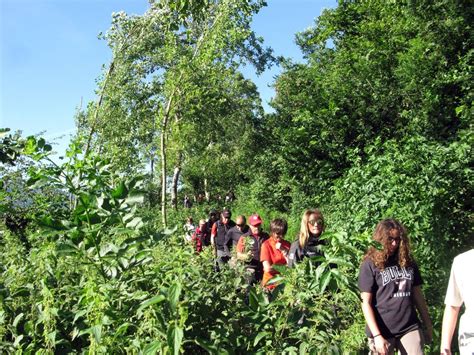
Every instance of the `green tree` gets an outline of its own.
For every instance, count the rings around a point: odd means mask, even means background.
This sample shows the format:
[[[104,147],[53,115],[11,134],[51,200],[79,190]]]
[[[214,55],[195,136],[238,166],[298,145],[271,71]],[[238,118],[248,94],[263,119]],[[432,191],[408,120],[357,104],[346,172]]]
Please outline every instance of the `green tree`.
[[[276,147],[269,148],[269,161],[281,161],[275,169],[268,172],[273,176],[279,176],[283,199],[292,198],[293,192],[313,195],[315,200],[324,199],[324,194],[333,179],[341,176],[353,163],[353,151],[364,157],[366,153],[365,147],[376,139],[383,141],[419,134],[427,138],[445,142],[457,139],[458,132],[472,126],[472,31],[471,26],[473,10],[468,2],[440,1],[431,2],[341,1],[336,9],[326,9],[317,20],[315,26],[297,35],[296,39],[307,61],[302,64],[284,63],[283,72],[275,82],[276,96],[272,104],[276,112],[268,117],[269,143],[276,142]],[[312,189],[310,181],[317,181]]]
[[[196,84],[203,75],[218,75],[217,70],[234,70],[249,60],[261,72],[266,65],[270,52],[261,48],[261,39],[257,38],[250,28],[251,16],[264,5],[264,1],[234,0],[206,2],[196,8],[188,2],[181,2],[180,9],[172,2],[155,2],[143,16],[128,16],[122,13],[115,14],[113,25],[106,36],[114,54],[112,63],[102,82],[101,105],[88,115],[92,120],[90,124],[97,137],[96,150],[110,149],[108,144],[120,139],[128,148],[117,154],[118,159],[128,156],[125,162],[145,156],[149,157],[152,175],[158,151],[161,174],[161,205],[163,225],[166,225],[167,188],[169,175],[170,149],[180,145],[179,127],[187,120],[205,116],[197,112],[208,105],[216,107],[215,103],[209,103],[204,100],[223,100],[223,97],[199,96],[202,91]],[[213,114],[200,125],[206,124],[210,131],[220,124],[214,120],[220,115]],[[176,165],[180,166],[182,153],[177,150],[175,158]]]

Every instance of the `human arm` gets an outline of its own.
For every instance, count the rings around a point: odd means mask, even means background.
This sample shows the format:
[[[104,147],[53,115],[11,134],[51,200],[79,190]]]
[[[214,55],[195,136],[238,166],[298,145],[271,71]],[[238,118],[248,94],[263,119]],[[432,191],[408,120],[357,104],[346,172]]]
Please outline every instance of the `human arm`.
[[[433,334],[432,323],[428,312],[428,308],[420,285],[413,287],[413,300],[422,320],[425,330],[425,338],[427,344],[431,343]]]
[[[211,230],[211,234],[210,241],[212,246],[215,247],[215,239],[217,232],[217,223],[214,223],[212,226]]]
[[[451,344],[458,317],[460,311],[460,307],[453,306],[449,305],[446,305],[444,312],[442,325],[441,344],[441,350],[440,348],[441,354],[447,355],[451,354]]]
[[[264,271],[266,273],[270,273],[272,271],[272,267],[269,261],[266,260],[262,262]]]
[[[230,253],[231,250],[233,245],[233,237],[232,239],[233,233],[233,228],[230,228],[225,235],[224,240],[224,247],[226,252],[229,253]]]
[[[373,336],[375,347],[378,353],[384,355],[388,354],[389,343],[383,336],[380,332],[380,330],[376,321],[374,310],[372,304],[372,300],[373,294],[370,292],[361,292],[362,306],[362,310],[367,324]]]

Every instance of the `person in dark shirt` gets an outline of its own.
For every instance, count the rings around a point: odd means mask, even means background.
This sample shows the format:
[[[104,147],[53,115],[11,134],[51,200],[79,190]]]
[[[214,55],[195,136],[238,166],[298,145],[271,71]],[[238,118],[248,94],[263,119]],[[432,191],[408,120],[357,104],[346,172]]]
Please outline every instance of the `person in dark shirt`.
[[[229,230],[235,226],[235,222],[231,220],[231,210],[224,210],[221,214],[221,219],[213,224],[211,231],[211,244],[216,250],[216,259],[219,267],[228,262],[230,258],[227,248],[225,244],[226,239],[226,235]]]
[[[243,234],[248,232],[249,228],[247,224],[246,225],[246,220],[245,216],[241,215],[240,215],[238,216],[237,216],[235,221],[236,225],[228,231],[226,235],[225,244],[229,253],[233,249],[235,249],[236,245],[237,245],[240,238]]]
[[[418,310],[426,330],[425,335],[425,340],[431,343],[432,335],[432,326],[427,307],[421,288],[422,280],[417,266],[410,252],[409,241],[406,229],[401,223],[394,219],[385,219],[378,223],[373,236],[374,240],[381,244],[382,250],[371,247],[365,256],[359,272],[359,288],[361,292],[363,314],[366,320],[366,333],[369,339],[369,347],[372,354],[393,354],[396,347],[402,354],[423,354],[423,336],[420,330],[421,326],[415,308]]]
[[[306,257],[322,256],[321,246],[324,245],[324,241],[321,240],[320,237],[324,230],[324,219],[322,213],[317,209],[309,209],[304,212],[302,217],[299,235],[298,239],[292,243],[288,254],[288,266],[292,267]]]

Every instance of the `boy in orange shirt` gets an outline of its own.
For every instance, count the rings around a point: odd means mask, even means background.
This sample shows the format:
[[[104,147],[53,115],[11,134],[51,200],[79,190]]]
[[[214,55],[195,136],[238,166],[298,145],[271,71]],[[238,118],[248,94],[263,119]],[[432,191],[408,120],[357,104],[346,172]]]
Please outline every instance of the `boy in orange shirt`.
[[[275,284],[267,285],[268,281],[279,273],[273,269],[272,265],[287,265],[287,257],[291,244],[283,238],[286,234],[287,230],[287,222],[283,219],[274,219],[270,225],[270,238],[262,244],[260,256],[260,260],[263,264],[264,273],[262,283],[262,285],[269,289],[273,289],[276,285]]]

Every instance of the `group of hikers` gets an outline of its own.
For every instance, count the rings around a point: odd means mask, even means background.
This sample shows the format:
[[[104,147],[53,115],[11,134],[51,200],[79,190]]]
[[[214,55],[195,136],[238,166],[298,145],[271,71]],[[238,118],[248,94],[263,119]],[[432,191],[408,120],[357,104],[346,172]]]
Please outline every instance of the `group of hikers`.
[[[259,214],[255,213],[249,216],[248,221],[244,215],[237,216],[235,222],[231,218],[231,211],[226,209],[219,213],[213,209],[210,213],[208,220],[201,219],[197,227],[193,229],[192,217],[189,217],[185,226],[188,241],[192,243],[199,254],[205,246],[210,246],[215,250],[216,262],[219,268],[228,263],[234,264],[238,261],[242,262],[245,266],[248,283],[252,285],[260,283],[269,291],[277,285],[269,281],[278,273],[272,266],[277,265],[287,265],[291,267],[305,257],[322,255],[321,246],[324,242],[319,238],[323,231],[324,222],[321,212],[315,208],[305,211],[302,221],[298,240],[290,244],[285,238],[288,228],[286,220],[278,218],[271,221],[269,233],[262,230],[263,221]]]
[[[358,283],[361,294],[363,312],[366,322],[366,333],[371,354],[393,354],[396,348],[403,354],[424,354],[423,345],[432,341],[433,329],[425,299],[421,288],[422,280],[419,269],[411,253],[407,229],[396,219],[384,219],[377,224],[372,238],[380,244],[379,248],[371,247],[364,256],[360,269]],[[263,221],[259,214],[254,213],[247,218],[242,215],[237,216],[233,222],[231,210],[225,209],[220,213],[212,209],[207,220],[201,219],[196,229],[190,216],[185,226],[188,240],[199,254],[204,247],[211,246],[214,250],[218,269],[228,263],[232,265],[239,261],[244,264],[249,285],[260,283],[266,289],[270,291],[277,285],[270,280],[279,273],[274,269],[274,265],[285,265],[292,267],[306,257],[323,256],[324,241],[321,237],[325,227],[323,215],[319,209],[308,209],[303,212],[298,238],[291,243],[285,239],[288,228],[287,221],[278,217],[270,222],[269,234],[262,230]],[[474,354],[474,290],[473,279],[468,272],[474,268],[474,249],[455,257],[445,300],[446,305],[442,328],[441,354],[451,354],[451,343],[460,309],[463,303],[467,309],[461,318],[459,330],[459,346],[461,354]],[[417,313],[422,317],[420,323]]]

